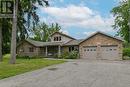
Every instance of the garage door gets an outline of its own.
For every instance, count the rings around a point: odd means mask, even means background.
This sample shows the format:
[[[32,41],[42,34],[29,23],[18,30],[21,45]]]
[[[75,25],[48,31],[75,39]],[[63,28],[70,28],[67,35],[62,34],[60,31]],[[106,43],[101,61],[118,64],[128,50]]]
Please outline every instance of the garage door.
[[[96,59],[97,53],[97,46],[86,46],[88,47],[83,47],[83,58],[88,59]]]
[[[110,60],[114,60],[119,59],[119,55],[118,46],[101,46],[101,51],[102,49],[101,54],[102,59]]]

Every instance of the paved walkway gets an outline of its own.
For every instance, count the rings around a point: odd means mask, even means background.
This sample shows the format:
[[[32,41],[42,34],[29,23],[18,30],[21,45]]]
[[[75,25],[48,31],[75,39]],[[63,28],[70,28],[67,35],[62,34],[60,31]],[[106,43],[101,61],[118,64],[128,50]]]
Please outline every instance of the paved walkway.
[[[66,63],[58,65],[52,66],[42,69],[27,73],[9,78],[1,80],[0,81],[0,87],[130,87],[130,62],[112,61],[94,61],[80,60],[76,60],[74,61],[66,62]]]

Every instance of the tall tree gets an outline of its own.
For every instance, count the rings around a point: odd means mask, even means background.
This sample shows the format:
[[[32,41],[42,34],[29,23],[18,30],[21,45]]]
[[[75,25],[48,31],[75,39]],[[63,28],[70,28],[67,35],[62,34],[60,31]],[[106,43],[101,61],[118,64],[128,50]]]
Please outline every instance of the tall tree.
[[[27,38],[31,30],[30,25],[32,25],[34,27],[38,24],[39,20],[38,13],[37,15],[37,10],[39,5],[43,7],[44,6],[49,6],[49,4],[47,0],[21,0],[19,1],[18,14],[18,22],[19,20],[18,24],[18,28],[17,33],[18,31],[17,35],[18,33],[17,41],[19,41],[23,39]]]
[[[15,64],[16,58],[16,39],[17,25],[17,18],[18,8],[18,4],[19,0],[15,0],[14,8],[13,15],[13,20],[12,29],[12,33],[11,46],[11,55],[10,62],[11,64]]]
[[[130,0],[128,0],[128,10],[129,14],[128,12],[129,16],[129,20],[128,18],[129,22],[128,20],[129,30],[129,41],[128,41],[130,44]]]
[[[13,18],[13,27],[12,32],[11,47],[11,56],[10,63],[13,64],[15,63],[16,57],[16,31],[18,32],[17,35],[21,36],[20,37],[20,41],[21,39],[25,39],[26,34],[28,34],[28,30],[30,26],[30,23],[33,23],[34,26],[38,23],[39,19],[37,14],[36,11],[38,8],[35,4],[37,4],[37,3],[42,6],[44,5],[43,2],[47,5],[49,5],[48,2],[49,1],[43,0],[14,0],[16,1],[15,6],[17,7],[14,7],[15,11],[14,9],[15,18]],[[18,19],[18,28],[17,26],[17,17]],[[25,16],[27,16],[27,20],[26,18]],[[16,30],[17,27],[18,29]]]
[[[45,42],[50,40],[50,35],[54,33],[55,32],[59,31],[61,28],[56,22],[56,24],[52,23],[51,25],[44,24],[46,23],[43,23],[39,24],[37,27],[36,25],[36,29],[33,30],[33,33],[34,37],[32,39],[39,41],[41,41]]]
[[[112,12],[115,17],[115,24],[113,26],[114,29],[118,29],[118,31],[117,35],[119,35],[125,39],[126,41],[130,43],[130,29],[129,25],[130,27],[129,23],[130,25],[129,20],[130,22],[129,17],[130,19],[129,15],[130,17],[129,9],[130,5],[129,7],[129,2],[130,0],[124,0],[120,2],[119,6],[113,8],[111,12]]]
[[[2,21],[1,23],[2,19],[1,17],[0,20],[0,63],[2,60]]]

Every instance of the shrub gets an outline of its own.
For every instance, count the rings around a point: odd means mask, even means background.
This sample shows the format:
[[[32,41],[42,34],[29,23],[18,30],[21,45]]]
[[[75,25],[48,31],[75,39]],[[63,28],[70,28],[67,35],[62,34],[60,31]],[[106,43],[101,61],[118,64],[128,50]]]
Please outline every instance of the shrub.
[[[130,48],[130,43],[126,42],[124,42],[123,45],[125,48]]]
[[[130,57],[130,48],[124,48],[123,51],[123,56],[127,56]]]
[[[66,52],[61,55],[60,58],[69,59],[76,59],[80,56],[79,55],[77,51],[72,51],[70,52]]]
[[[57,53],[56,55],[55,53],[54,58],[59,58]]]

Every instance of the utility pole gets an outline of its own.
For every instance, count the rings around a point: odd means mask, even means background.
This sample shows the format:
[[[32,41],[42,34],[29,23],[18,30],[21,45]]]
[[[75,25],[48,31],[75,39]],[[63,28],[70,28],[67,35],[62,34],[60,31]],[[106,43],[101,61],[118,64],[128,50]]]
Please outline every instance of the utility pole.
[[[15,0],[14,7],[13,15],[13,19],[12,32],[11,46],[11,53],[10,64],[15,64],[16,62],[16,38],[17,34],[16,36],[17,30],[17,21],[18,7],[18,0]]]

